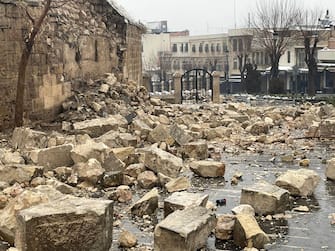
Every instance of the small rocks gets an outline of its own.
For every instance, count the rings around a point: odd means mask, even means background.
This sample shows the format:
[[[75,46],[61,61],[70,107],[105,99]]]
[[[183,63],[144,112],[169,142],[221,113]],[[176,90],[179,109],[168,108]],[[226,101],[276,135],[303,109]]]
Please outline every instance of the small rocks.
[[[233,233],[235,222],[235,217],[236,216],[227,214],[228,215],[222,215],[218,216],[217,220],[217,224],[215,228],[215,237],[220,240],[229,240],[233,238]]]
[[[335,180],[335,158],[333,158],[327,161],[326,173],[326,177],[331,180]]]
[[[139,186],[145,189],[150,189],[154,187],[158,184],[158,178],[155,174],[154,172],[150,171],[144,171],[138,175],[137,179]]]
[[[127,248],[131,248],[137,245],[137,240],[136,236],[132,233],[128,231],[124,230],[120,235],[119,239],[119,243],[120,247]]]

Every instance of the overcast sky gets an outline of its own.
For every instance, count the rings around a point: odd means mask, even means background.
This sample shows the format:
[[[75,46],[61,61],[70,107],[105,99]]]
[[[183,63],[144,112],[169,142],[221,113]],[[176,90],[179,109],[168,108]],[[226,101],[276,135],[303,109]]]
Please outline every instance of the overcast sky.
[[[229,29],[234,28],[236,20],[236,27],[246,27],[248,23],[248,13],[252,14],[252,10],[257,0],[185,0],[115,0],[125,8],[134,19],[139,20],[143,23],[153,21],[167,20],[169,31],[183,30],[187,29],[191,31],[191,35],[220,33],[225,32]],[[330,14],[335,20],[335,0],[300,0],[303,5],[309,5],[313,8],[321,8],[325,12],[327,8],[330,10]],[[236,8],[234,8],[234,2],[236,2]],[[234,14],[236,9],[236,19]]]

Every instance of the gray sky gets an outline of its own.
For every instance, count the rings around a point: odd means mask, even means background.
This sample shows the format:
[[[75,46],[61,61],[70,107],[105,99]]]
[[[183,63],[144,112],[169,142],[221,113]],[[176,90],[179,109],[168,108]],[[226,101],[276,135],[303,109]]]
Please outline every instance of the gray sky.
[[[201,0],[115,0],[125,8],[132,17],[144,23],[150,21],[154,21],[167,20],[169,31],[190,29],[191,35],[214,33],[222,33],[235,26],[235,14],[234,1],[236,1],[236,23],[237,27],[247,27],[248,12],[252,13],[253,6],[258,0]],[[330,14],[335,20],[335,0],[301,0],[302,5],[308,5],[312,8],[318,8],[323,10],[330,9]]]

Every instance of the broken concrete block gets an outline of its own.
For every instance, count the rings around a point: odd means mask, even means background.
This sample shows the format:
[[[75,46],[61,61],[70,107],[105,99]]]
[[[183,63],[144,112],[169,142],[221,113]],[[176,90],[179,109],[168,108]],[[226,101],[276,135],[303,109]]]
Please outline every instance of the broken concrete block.
[[[34,250],[88,250],[105,251],[111,249],[112,239],[113,217],[113,206],[112,201],[80,198],[69,196],[63,198],[55,201],[34,206],[20,211],[17,218],[18,226],[16,234],[15,244],[18,249],[23,251]]]
[[[233,238],[233,233],[235,222],[235,220],[236,216],[228,214],[223,214],[225,215],[220,215],[217,219],[217,224],[215,228],[215,235],[216,239],[223,240],[229,240]]]
[[[182,210],[190,207],[194,207],[199,206],[206,207],[206,205],[208,201],[208,195],[204,195],[195,193],[183,192],[176,192],[174,193],[164,200],[164,217],[168,216],[168,215],[177,210]]]
[[[264,248],[264,245],[270,242],[270,240],[266,233],[260,228],[256,220],[253,216],[246,214],[240,214],[236,216],[236,219],[233,233],[234,243],[239,246],[243,248],[246,247],[254,247],[258,249]]]
[[[181,146],[188,143],[193,140],[192,136],[189,135],[186,131],[176,124],[175,124],[170,127],[170,134],[177,143]]]
[[[12,164],[25,164],[25,160],[24,159],[19,152],[4,152],[3,156],[0,158],[1,162],[5,165]]]
[[[79,181],[79,182],[86,181],[92,184],[93,185],[97,184],[100,180],[105,171],[102,167],[100,163],[100,162],[95,159],[91,158],[93,159],[90,159],[86,162],[77,163],[73,168],[73,176],[74,174],[78,177]]]
[[[119,246],[125,248],[131,248],[137,245],[137,240],[136,236],[132,233],[124,230],[120,235],[119,240]]]
[[[225,173],[225,164],[221,162],[213,161],[202,160],[200,161],[195,161],[190,163],[190,169],[196,174],[202,177],[223,177]]]
[[[147,137],[152,130],[153,129],[146,124],[146,123],[139,119],[135,119],[134,121],[133,119],[132,125],[132,129],[135,131],[139,131],[141,136]]]
[[[48,195],[37,191],[30,191],[28,190],[23,192],[16,197],[8,203],[6,207],[1,211],[0,218],[0,235],[2,239],[10,243],[10,244],[14,244],[15,232],[17,228],[16,217],[20,210],[45,202],[49,201]]]
[[[44,166],[46,171],[51,170],[58,167],[67,166],[72,166],[74,163],[71,157],[71,152],[73,149],[73,145],[71,144],[66,144],[64,145],[63,145],[47,148],[42,149],[34,150],[29,153],[29,156],[33,163],[42,166]]]
[[[110,115],[109,117],[105,118],[101,118],[90,120],[86,120],[81,122],[77,122],[73,124],[73,126],[74,130],[79,132],[82,133],[86,133],[92,137],[95,138],[100,136],[107,132],[112,130],[116,131],[119,127],[122,127],[127,128],[128,123],[124,117],[118,114],[119,115]]]
[[[107,153],[110,149],[103,143],[96,143],[91,141],[85,144],[82,144],[75,146],[71,152],[71,158],[73,159],[74,163],[86,162],[90,159],[92,158],[96,159],[101,163],[103,162],[107,154]]]
[[[245,130],[254,135],[267,134],[269,131],[269,125],[266,123],[262,121],[260,121],[253,124],[246,128],[247,129]]]
[[[124,174],[127,175],[131,176],[132,177],[137,178],[139,174],[145,171],[146,169],[144,165],[145,164],[139,163],[138,164],[134,164],[130,165],[124,170]]]
[[[327,161],[326,173],[326,177],[331,180],[335,180],[335,158],[333,158]]]
[[[193,158],[197,160],[203,160],[208,158],[208,146],[206,142],[204,141],[199,141],[197,142],[191,142],[186,144],[182,146],[182,150],[181,150],[183,155],[188,158]]]
[[[110,187],[115,187],[119,186],[123,184],[124,176],[122,172],[123,171],[109,171],[104,173],[102,179],[102,183],[103,187],[107,188]]]
[[[117,188],[115,194],[118,201],[122,203],[127,202],[132,200],[132,193],[129,186],[123,185],[118,187]]]
[[[166,188],[168,192],[172,193],[174,192],[186,190],[191,187],[191,184],[188,178],[186,177],[180,177],[173,179],[165,184],[165,189]]]
[[[169,215],[156,226],[154,233],[154,251],[195,251],[205,246],[209,235],[216,225],[216,220],[215,215],[210,213],[205,207],[194,207],[183,210],[178,210]]]
[[[157,188],[155,188],[153,189],[147,193],[131,207],[131,213],[140,217],[141,217],[144,215],[150,215],[154,213],[158,207],[158,202],[159,196]]]
[[[335,133],[335,119],[331,118],[333,119],[328,119],[321,121],[319,129],[320,131],[320,137],[334,137]]]
[[[155,174],[154,172],[150,171],[144,171],[138,175],[137,179],[139,186],[145,189],[151,189],[156,186],[158,185],[158,178]]]
[[[20,128],[15,128],[12,138],[12,144],[15,149],[17,148],[23,150],[32,150],[36,148],[45,148],[47,145],[47,137],[46,133],[38,131],[32,130],[30,128],[18,127]]]
[[[235,207],[231,210],[234,215],[243,214],[248,214],[254,216],[255,216],[255,212],[254,208],[250,205],[246,204],[242,204],[240,205],[236,207]]]
[[[157,126],[149,133],[148,137],[148,141],[149,141],[152,143],[166,142],[169,145],[173,145],[174,141],[175,142],[174,138],[170,135],[169,128],[166,126],[161,124]]]
[[[286,190],[268,183],[265,181],[260,181],[255,184],[249,187],[242,189],[241,195],[240,204],[246,204],[250,205],[255,209],[255,213],[259,215],[266,215],[270,214],[281,213],[285,211],[289,203],[289,192]]]
[[[177,177],[179,173],[183,166],[183,162],[182,159],[177,157],[172,154],[162,150],[154,146],[144,149],[145,156],[144,161],[145,166],[156,173],[161,173],[165,175],[173,178]]]
[[[30,181],[35,177],[42,176],[43,174],[44,169],[42,166],[26,165],[15,165],[1,166],[0,164],[0,182],[5,182],[9,184],[20,183],[24,183],[29,184]]]
[[[133,147],[122,147],[120,148],[113,148],[112,151],[117,158],[123,162],[125,162],[128,158],[130,155],[135,154],[135,148]]]
[[[297,170],[289,170],[277,178],[276,182],[275,183],[276,185],[289,191],[291,195],[301,196],[305,197],[313,194],[313,193],[315,189],[319,183],[321,178],[320,177],[315,171],[306,169],[301,169]]]

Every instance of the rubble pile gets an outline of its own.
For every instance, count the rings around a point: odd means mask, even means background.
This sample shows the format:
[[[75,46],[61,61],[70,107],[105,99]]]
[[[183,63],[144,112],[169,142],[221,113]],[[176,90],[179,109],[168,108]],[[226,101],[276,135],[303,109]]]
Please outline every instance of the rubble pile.
[[[171,105],[149,97],[146,90],[130,83],[126,84],[119,82],[113,74],[106,74],[102,79],[80,85],[71,98],[63,104],[63,112],[57,120],[62,123],[62,130],[53,132],[16,127],[9,142],[0,149],[0,236],[7,244],[22,250],[62,249],[67,250],[78,248],[83,250],[83,243],[92,250],[108,250],[113,244],[113,250],[149,250],[187,250],[192,251],[205,247],[210,233],[214,232],[217,239],[242,247],[261,249],[277,239],[261,228],[260,219],[272,219],[293,209],[292,203],[296,198],[305,199],[313,196],[322,177],[313,170],[314,162],[302,166],[300,161],[308,159],[308,152],[313,150],[315,142],[309,137],[322,137],[332,143],[334,111],[324,104],[313,105],[308,103],[296,106],[255,106],[245,103],[235,103],[191,105]],[[246,156],[252,153],[261,156],[267,152],[273,154],[268,162],[278,166],[276,179],[268,180],[265,174],[261,179],[255,174],[246,177],[252,185],[244,184],[245,173],[230,171],[231,167],[226,160],[229,156]],[[206,185],[214,185],[218,194],[225,186],[240,193],[240,207],[232,208],[232,214],[217,214],[218,208],[231,205],[225,198],[216,201],[216,207],[210,199]],[[129,221],[144,233],[151,237],[150,243],[144,243],[134,229],[129,229]],[[329,179],[333,179],[333,159],[329,159],[325,173]],[[296,170],[280,171],[284,163]],[[203,182],[203,186],[199,186],[197,182]]]

